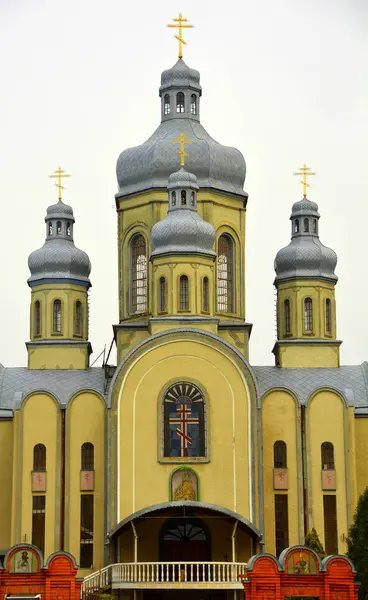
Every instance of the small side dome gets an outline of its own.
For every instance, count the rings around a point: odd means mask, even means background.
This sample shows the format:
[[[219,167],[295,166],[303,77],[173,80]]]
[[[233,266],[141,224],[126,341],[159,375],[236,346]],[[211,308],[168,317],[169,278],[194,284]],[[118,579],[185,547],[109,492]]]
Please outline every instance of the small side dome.
[[[46,222],[48,219],[67,218],[74,223],[75,221],[72,207],[68,205],[63,203],[62,201],[58,201],[57,203],[52,205],[47,208],[45,220]]]
[[[163,71],[161,75],[161,85],[159,89],[160,95],[161,97],[162,92],[169,88],[176,87],[180,88],[183,87],[189,87],[201,93],[202,89],[200,83],[200,73],[195,69],[191,68],[185,63],[183,59],[179,59],[175,65],[169,69]]]

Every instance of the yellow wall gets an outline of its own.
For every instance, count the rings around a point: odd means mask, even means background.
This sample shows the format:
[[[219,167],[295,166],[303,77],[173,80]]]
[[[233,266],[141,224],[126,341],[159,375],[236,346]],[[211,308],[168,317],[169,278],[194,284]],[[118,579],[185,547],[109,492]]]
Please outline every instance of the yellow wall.
[[[368,418],[355,418],[355,440],[356,466],[357,472],[356,470],[357,493],[358,497],[362,494],[368,485]]]
[[[300,494],[300,477],[301,477],[299,460],[300,454],[300,439],[297,434],[298,428],[298,412],[296,400],[289,393],[279,390],[275,390],[267,395],[262,402],[263,452],[263,470],[266,552],[276,554],[275,537],[275,516],[274,497],[275,493],[279,494],[288,493],[289,545],[297,545],[303,541],[300,535],[303,510],[299,502]],[[288,491],[274,490],[273,479],[274,453],[274,443],[279,440],[284,441],[287,447]]]
[[[309,513],[310,519],[309,526],[316,528],[322,542],[324,544],[323,494],[329,494],[336,495],[339,553],[345,553],[347,547],[341,538],[343,533],[346,537],[348,533],[347,504],[347,486],[351,486],[350,480],[346,480],[346,452],[349,447],[349,442],[346,438],[348,412],[342,399],[335,393],[331,391],[320,391],[311,399],[307,408],[307,441],[308,455]],[[321,485],[321,446],[322,442],[331,442],[334,448],[337,492],[323,492]]]
[[[28,369],[64,369],[68,370],[79,369],[87,369],[89,365],[88,352],[86,344],[55,346],[47,345],[47,341],[46,344],[36,348],[33,346],[28,348]]]
[[[68,405],[66,423],[66,528],[66,549],[75,557],[78,565],[80,556],[80,495],[81,445],[86,442],[91,442],[94,446],[95,488],[94,495],[94,545],[93,552],[95,569],[99,568],[103,563],[104,544],[105,484],[104,478],[105,466],[105,403],[98,395],[90,392],[84,392],[77,395]]]
[[[284,341],[276,342],[275,351],[276,365],[283,368],[336,368],[340,366],[339,359],[339,345],[338,343],[302,344],[295,344]]]
[[[0,488],[1,492],[0,497],[0,550],[7,550],[11,544],[11,522],[12,492],[13,451],[13,422],[10,420],[2,420],[0,423]]]

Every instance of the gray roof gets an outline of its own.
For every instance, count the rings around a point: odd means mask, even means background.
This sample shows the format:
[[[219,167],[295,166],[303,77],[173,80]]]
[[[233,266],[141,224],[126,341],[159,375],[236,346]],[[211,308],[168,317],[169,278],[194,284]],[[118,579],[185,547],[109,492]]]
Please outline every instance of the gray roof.
[[[0,365],[0,409],[9,409],[14,410],[19,408],[23,398],[31,392],[42,391],[51,393],[57,400],[61,406],[65,407],[70,399],[79,391],[84,390],[93,390],[105,396],[105,377],[103,368],[92,368],[85,370],[33,370],[23,367],[6,368]]]
[[[364,361],[363,365],[352,366],[342,366],[338,368],[281,368],[270,366],[263,366],[253,367],[258,384],[261,397],[272,388],[283,388],[294,392],[300,404],[304,405],[315,391],[322,388],[331,388],[341,393],[349,406],[354,406],[356,414],[368,414],[368,363]]]
[[[162,71],[161,77],[160,96],[167,90],[171,88],[186,88],[188,87],[201,93],[200,76],[198,71],[188,66],[183,59],[179,59],[175,65],[169,69]]]

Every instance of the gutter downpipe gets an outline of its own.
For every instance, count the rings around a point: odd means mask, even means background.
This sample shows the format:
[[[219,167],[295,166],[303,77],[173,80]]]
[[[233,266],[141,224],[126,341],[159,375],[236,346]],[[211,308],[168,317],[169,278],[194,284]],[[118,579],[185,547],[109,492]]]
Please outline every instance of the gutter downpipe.
[[[238,520],[236,520],[234,524],[231,537],[232,549],[232,561],[233,565],[232,567],[233,571],[232,576],[233,581],[235,581],[235,572],[236,570],[234,564],[236,561],[236,541],[235,537],[238,524]],[[234,600],[236,600],[236,590],[234,590]]]
[[[131,521],[131,525],[134,538],[134,578],[136,582],[137,580],[137,573],[138,545],[138,541],[139,539],[137,534],[135,525],[134,521]],[[134,588],[134,600],[136,600],[137,592],[136,588]]]

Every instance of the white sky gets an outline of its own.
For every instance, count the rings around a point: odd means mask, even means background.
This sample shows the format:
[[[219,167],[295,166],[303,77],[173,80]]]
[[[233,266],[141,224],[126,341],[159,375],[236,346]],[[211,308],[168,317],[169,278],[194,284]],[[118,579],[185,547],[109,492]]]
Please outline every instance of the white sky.
[[[302,188],[292,173],[306,161],[317,173],[308,197],[319,203],[321,240],[339,254],[337,288],[338,337],[344,341],[341,352],[343,365],[367,360],[368,256],[367,157],[368,123],[368,2],[364,0],[205,0],[128,2],[124,0],[0,0],[1,95],[0,162],[1,233],[0,360],[5,366],[26,365],[25,341],[29,339],[28,254],[44,243],[46,207],[58,199],[49,176],[59,164],[74,176],[66,182],[65,202],[72,204],[76,218],[75,245],[88,252],[92,263],[90,338],[94,351],[92,361],[112,339],[112,324],[118,321],[116,215],[114,208],[116,158],[124,148],[145,142],[160,122],[159,84],[161,71],[176,63],[176,44],[166,24],[181,10],[196,27],[185,34],[189,44],[183,56],[187,63],[200,71],[202,87],[201,122],[217,141],[240,148],[247,162],[246,190],[249,194],[246,249],[247,320],[254,323],[251,341],[251,363],[273,364],[272,348],[275,338],[273,260],[278,249],[290,242],[290,205],[302,197]]]

